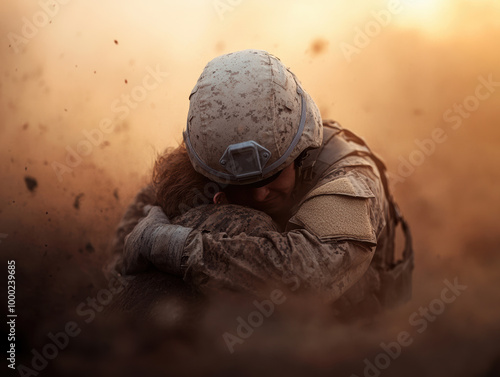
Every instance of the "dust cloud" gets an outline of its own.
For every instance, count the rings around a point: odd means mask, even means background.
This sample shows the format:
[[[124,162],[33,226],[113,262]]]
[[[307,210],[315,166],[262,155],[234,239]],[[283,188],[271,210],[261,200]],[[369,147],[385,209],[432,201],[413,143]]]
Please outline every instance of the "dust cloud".
[[[199,374],[238,375],[271,374],[360,375],[492,376],[500,374],[500,303],[496,289],[499,284],[500,156],[500,48],[500,6],[495,1],[401,1],[397,9],[385,1],[332,2],[328,1],[113,1],[4,1],[0,6],[0,115],[0,164],[2,183],[0,190],[0,250],[3,262],[16,259],[18,362],[30,366],[34,354],[50,341],[46,334],[62,331],[69,320],[77,322],[82,331],[40,375],[89,375],[91,371],[182,375]],[[272,316],[230,355],[221,334],[236,331],[236,317],[249,314],[248,303],[216,301],[202,317],[198,336],[177,331],[170,316],[183,306],[174,302],[164,306],[166,320],[138,340],[129,325],[107,333],[86,323],[76,310],[79,304],[109,285],[101,270],[107,258],[108,242],[119,219],[136,192],[148,181],[154,159],[164,148],[178,145],[186,119],[189,94],[205,64],[217,55],[247,48],[265,49],[277,56],[295,72],[319,106],[324,118],[333,118],[364,137],[389,166],[394,194],[413,230],[416,255],[413,301],[369,324],[337,325],[320,306],[288,303],[287,309]],[[440,298],[446,282],[456,281],[467,288],[438,315],[413,327],[410,318]],[[413,341],[385,366],[380,344],[393,342],[406,330]],[[102,334],[119,340],[117,348]]]

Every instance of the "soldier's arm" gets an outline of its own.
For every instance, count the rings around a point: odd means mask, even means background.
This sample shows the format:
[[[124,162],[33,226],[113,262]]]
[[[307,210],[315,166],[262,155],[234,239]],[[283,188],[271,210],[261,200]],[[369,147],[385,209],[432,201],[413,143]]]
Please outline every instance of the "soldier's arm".
[[[247,237],[244,233],[233,238],[219,233],[203,233],[193,230],[185,242],[183,272],[184,279],[201,289],[222,286],[254,292],[270,284],[285,286],[291,290],[316,292],[329,300],[335,300],[361,278],[369,266],[377,244],[377,236],[385,225],[382,188],[377,175],[369,166],[352,169],[336,169],[326,174],[316,187],[308,194],[289,224],[296,228],[285,233],[265,232],[259,237]]]
[[[283,233],[273,231],[263,232],[258,236],[250,237],[243,233],[230,238],[226,233],[203,232],[174,225],[162,225],[164,230],[160,232],[152,255],[149,248],[135,247],[132,242],[129,248],[125,247],[125,255],[129,272],[137,272],[138,261],[146,259],[159,269],[170,272],[175,271],[187,281],[203,291],[216,287],[226,287],[255,293],[267,286],[286,285],[290,290],[311,291],[317,292],[329,299],[334,300],[360,279],[371,262],[377,242],[377,237],[385,224],[383,213],[383,193],[378,177],[369,166],[364,167],[335,169],[327,173],[314,189],[308,194],[289,224],[296,228]],[[133,239],[140,245],[145,236],[141,232],[134,230]],[[185,238],[179,240],[181,233]],[[149,227],[143,227],[146,233]]]
[[[194,285],[202,291],[223,287],[257,294],[262,293],[268,288],[284,287],[291,291],[304,292],[315,292],[329,300],[335,300],[360,279],[370,264],[375,248],[372,244],[350,240],[322,241],[306,229],[298,229],[286,233],[268,232],[259,237],[248,237],[244,235],[228,238],[221,234],[204,234],[197,231],[192,231],[184,250],[189,256],[184,267],[184,280]]]

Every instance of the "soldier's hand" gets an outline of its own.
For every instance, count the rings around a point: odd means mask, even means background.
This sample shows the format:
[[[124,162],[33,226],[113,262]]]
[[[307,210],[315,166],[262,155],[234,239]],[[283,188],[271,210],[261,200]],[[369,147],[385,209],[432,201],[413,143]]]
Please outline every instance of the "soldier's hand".
[[[185,242],[192,229],[170,224],[170,221],[163,211],[159,206],[145,206],[144,211],[147,216],[139,222],[130,234],[126,237],[123,256],[123,265],[125,274],[136,274],[147,270],[150,264],[163,271],[177,275],[181,275],[180,265]]]

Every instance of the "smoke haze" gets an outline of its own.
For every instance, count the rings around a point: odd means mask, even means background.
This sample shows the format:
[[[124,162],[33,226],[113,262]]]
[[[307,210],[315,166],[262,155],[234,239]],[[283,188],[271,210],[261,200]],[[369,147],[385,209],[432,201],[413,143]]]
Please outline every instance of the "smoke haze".
[[[391,12],[390,1],[195,1],[4,1],[0,6],[0,156],[0,235],[2,260],[16,259],[18,309],[25,317],[18,324],[18,331],[26,333],[22,350],[29,364],[30,349],[45,344],[44,335],[75,317],[74,308],[82,300],[108,284],[100,272],[112,232],[134,194],[148,181],[156,154],[181,142],[189,103],[187,98],[206,62],[221,54],[249,48],[264,49],[279,57],[297,75],[320,108],[323,118],[331,118],[362,136],[387,163],[391,175],[394,194],[413,230],[416,256],[413,300],[367,328],[333,326],[323,316],[292,334],[292,321],[302,321],[310,312],[261,328],[236,357],[228,355],[223,344],[215,351],[203,346],[200,365],[230,374],[245,364],[249,373],[270,373],[286,362],[285,373],[301,375],[309,367],[327,375],[362,375],[365,357],[373,359],[380,350],[379,343],[393,341],[402,330],[412,332],[408,320],[413,312],[439,298],[446,279],[469,287],[421,334],[413,332],[414,342],[383,372],[387,375],[418,375],[491,376],[500,374],[499,357],[500,303],[498,299],[500,236],[500,168],[500,48],[500,3],[492,0],[401,1],[397,12]],[[221,341],[220,333],[237,326],[231,316],[227,326],[206,327],[206,336]],[[248,362],[262,353],[276,356],[273,361],[265,359],[262,370]],[[184,348],[177,360],[188,360],[190,353]],[[189,365],[178,373],[198,372]],[[288,335],[271,337],[266,330]],[[213,367],[225,363],[227,370]]]

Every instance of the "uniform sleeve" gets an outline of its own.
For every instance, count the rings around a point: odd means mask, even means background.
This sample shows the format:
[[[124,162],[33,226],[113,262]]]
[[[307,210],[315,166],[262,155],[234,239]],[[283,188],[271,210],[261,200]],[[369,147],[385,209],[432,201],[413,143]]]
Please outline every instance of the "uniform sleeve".
[[[376,177],[373,173],[363,174],[372,168],[362,168],[353,170],[345,169],[328,175],[307,195],[290,221],[296,228],[284,233],[270,231],[253,238],[241,233],[233,238],[221,233],[204,233],[194,230],[185,243],[184,279],[203,291],[223,287],[259,294],[270,288],[282,287],[290,291],[318,293],[325,300],[334,301],[359,280],[369,267],[377,245],[377,235],[383,226],[383,216],[379,198],[380,190]]]
[[[202,233],[194,230],[184,248],[189,257],[186,264],[184,279],[202,291],[207,291],[223,287],[259,295],[270,289],[281,287],[293,292],[315,292],[328,301],[334,301],[359,280],[369,266],[375,247],[361,242],[349,241],[338,241],[322,242],[314,235],[304,229],[298,229],[286,233],[268,232],[259,237],[249,237],[243,234],[230,238],[222,234]]]

